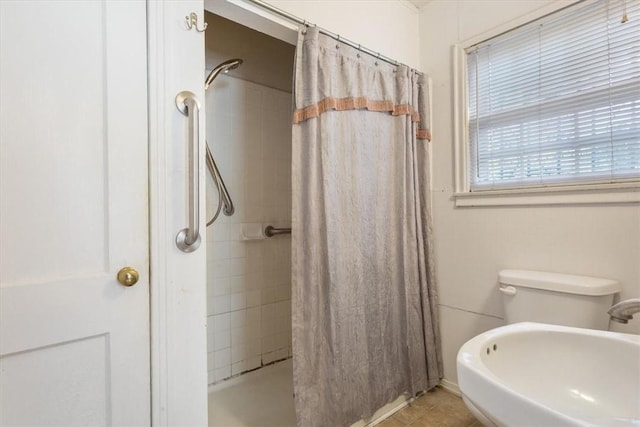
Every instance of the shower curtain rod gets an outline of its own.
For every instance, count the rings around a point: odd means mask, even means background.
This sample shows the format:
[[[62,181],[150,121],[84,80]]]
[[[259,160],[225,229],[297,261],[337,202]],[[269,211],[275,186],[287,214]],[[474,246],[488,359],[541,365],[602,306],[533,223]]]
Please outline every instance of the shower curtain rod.
[[[405,65],[391,58],[387,57],[351,41],[342,37],[338,34],[333,33],[325,29],[298,17],[261,0],[247,0],[250,2],[268,11],[278,15],[296,23],[308,26],[314,26],[318,28],[319,32],[332,38],[339,42],[350,46],[364,53],[374,57],[379,60],[383,61],[396,66],[401,65]],[[422,75],[422,72],[415,70],[418,74]]]

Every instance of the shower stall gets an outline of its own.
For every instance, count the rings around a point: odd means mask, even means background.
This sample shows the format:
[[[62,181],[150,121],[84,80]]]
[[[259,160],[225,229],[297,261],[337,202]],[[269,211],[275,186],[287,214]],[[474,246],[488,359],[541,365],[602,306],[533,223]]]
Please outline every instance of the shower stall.
[[[291,225],[291,92],[294,46],[210,13],[206,13],[206,90],[207,166],[210,173],[207,177],[207,285],[209,415],[209,426],[295,425],[293,398],[291,351],[291,244],[287,231]],[[255,410],[247,411],[247,401]]]

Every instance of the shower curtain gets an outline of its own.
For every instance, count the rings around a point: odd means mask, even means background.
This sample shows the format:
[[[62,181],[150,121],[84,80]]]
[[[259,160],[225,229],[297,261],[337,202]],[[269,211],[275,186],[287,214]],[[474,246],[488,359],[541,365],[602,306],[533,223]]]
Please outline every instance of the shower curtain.
[[[412,396],[437,385],[443,375],[438,324],[430,226],[428,143],[430,139],[428,85],[425,77],[404,66],[393,66],[320,34],[316,27],[300,31],[296,56],[292,159],[293,223],[292,250],[294,387],[298,426],[346,426],[372,415],[376,410],[404,393]]]

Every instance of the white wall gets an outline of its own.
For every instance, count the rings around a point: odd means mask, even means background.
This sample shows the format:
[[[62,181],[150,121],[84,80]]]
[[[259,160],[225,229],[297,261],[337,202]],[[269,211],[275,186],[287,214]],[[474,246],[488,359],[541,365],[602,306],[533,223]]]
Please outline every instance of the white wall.
[[[268,3],[337,34],[374,51],[378,51],[383,55],[416,68],[420,65],[419,58],[419,52],[418,9],[406,0],[300,0],[296,1],[284,0],[267,0]]]
[[[480,34],[547,5],[551,1],[449,0],[434,0],[420,10],[420,46],[421,68],[433,78],[433,195],[436,264],[440,298],[441,327],[446,380],[456,383],[455,357],[460,346],[474,335],[504,324],[501,297],[497,289],[497,271],[506,268],[533,269],[618,279],[623,285],[622,298],[638,297],[640,293],[640,205],[593,205],[553,207],[549,206],[498,208],[455,208],[453,201],[453,91],[452,45]],[[612,325],[618,331],[640,332],[640,318],[627,325]],[[559,8],[570,1],[555,1]]]

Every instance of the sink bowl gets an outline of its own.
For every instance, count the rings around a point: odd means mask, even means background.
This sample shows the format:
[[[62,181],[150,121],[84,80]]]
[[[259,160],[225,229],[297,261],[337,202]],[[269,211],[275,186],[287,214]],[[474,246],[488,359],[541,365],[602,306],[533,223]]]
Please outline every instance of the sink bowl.
[[[640,336],[628,334],[526,322],[494,329],[473,338],[463,345],[457,356],[458,381],[465,403],[486,426],[616,426],[640,426]]]

